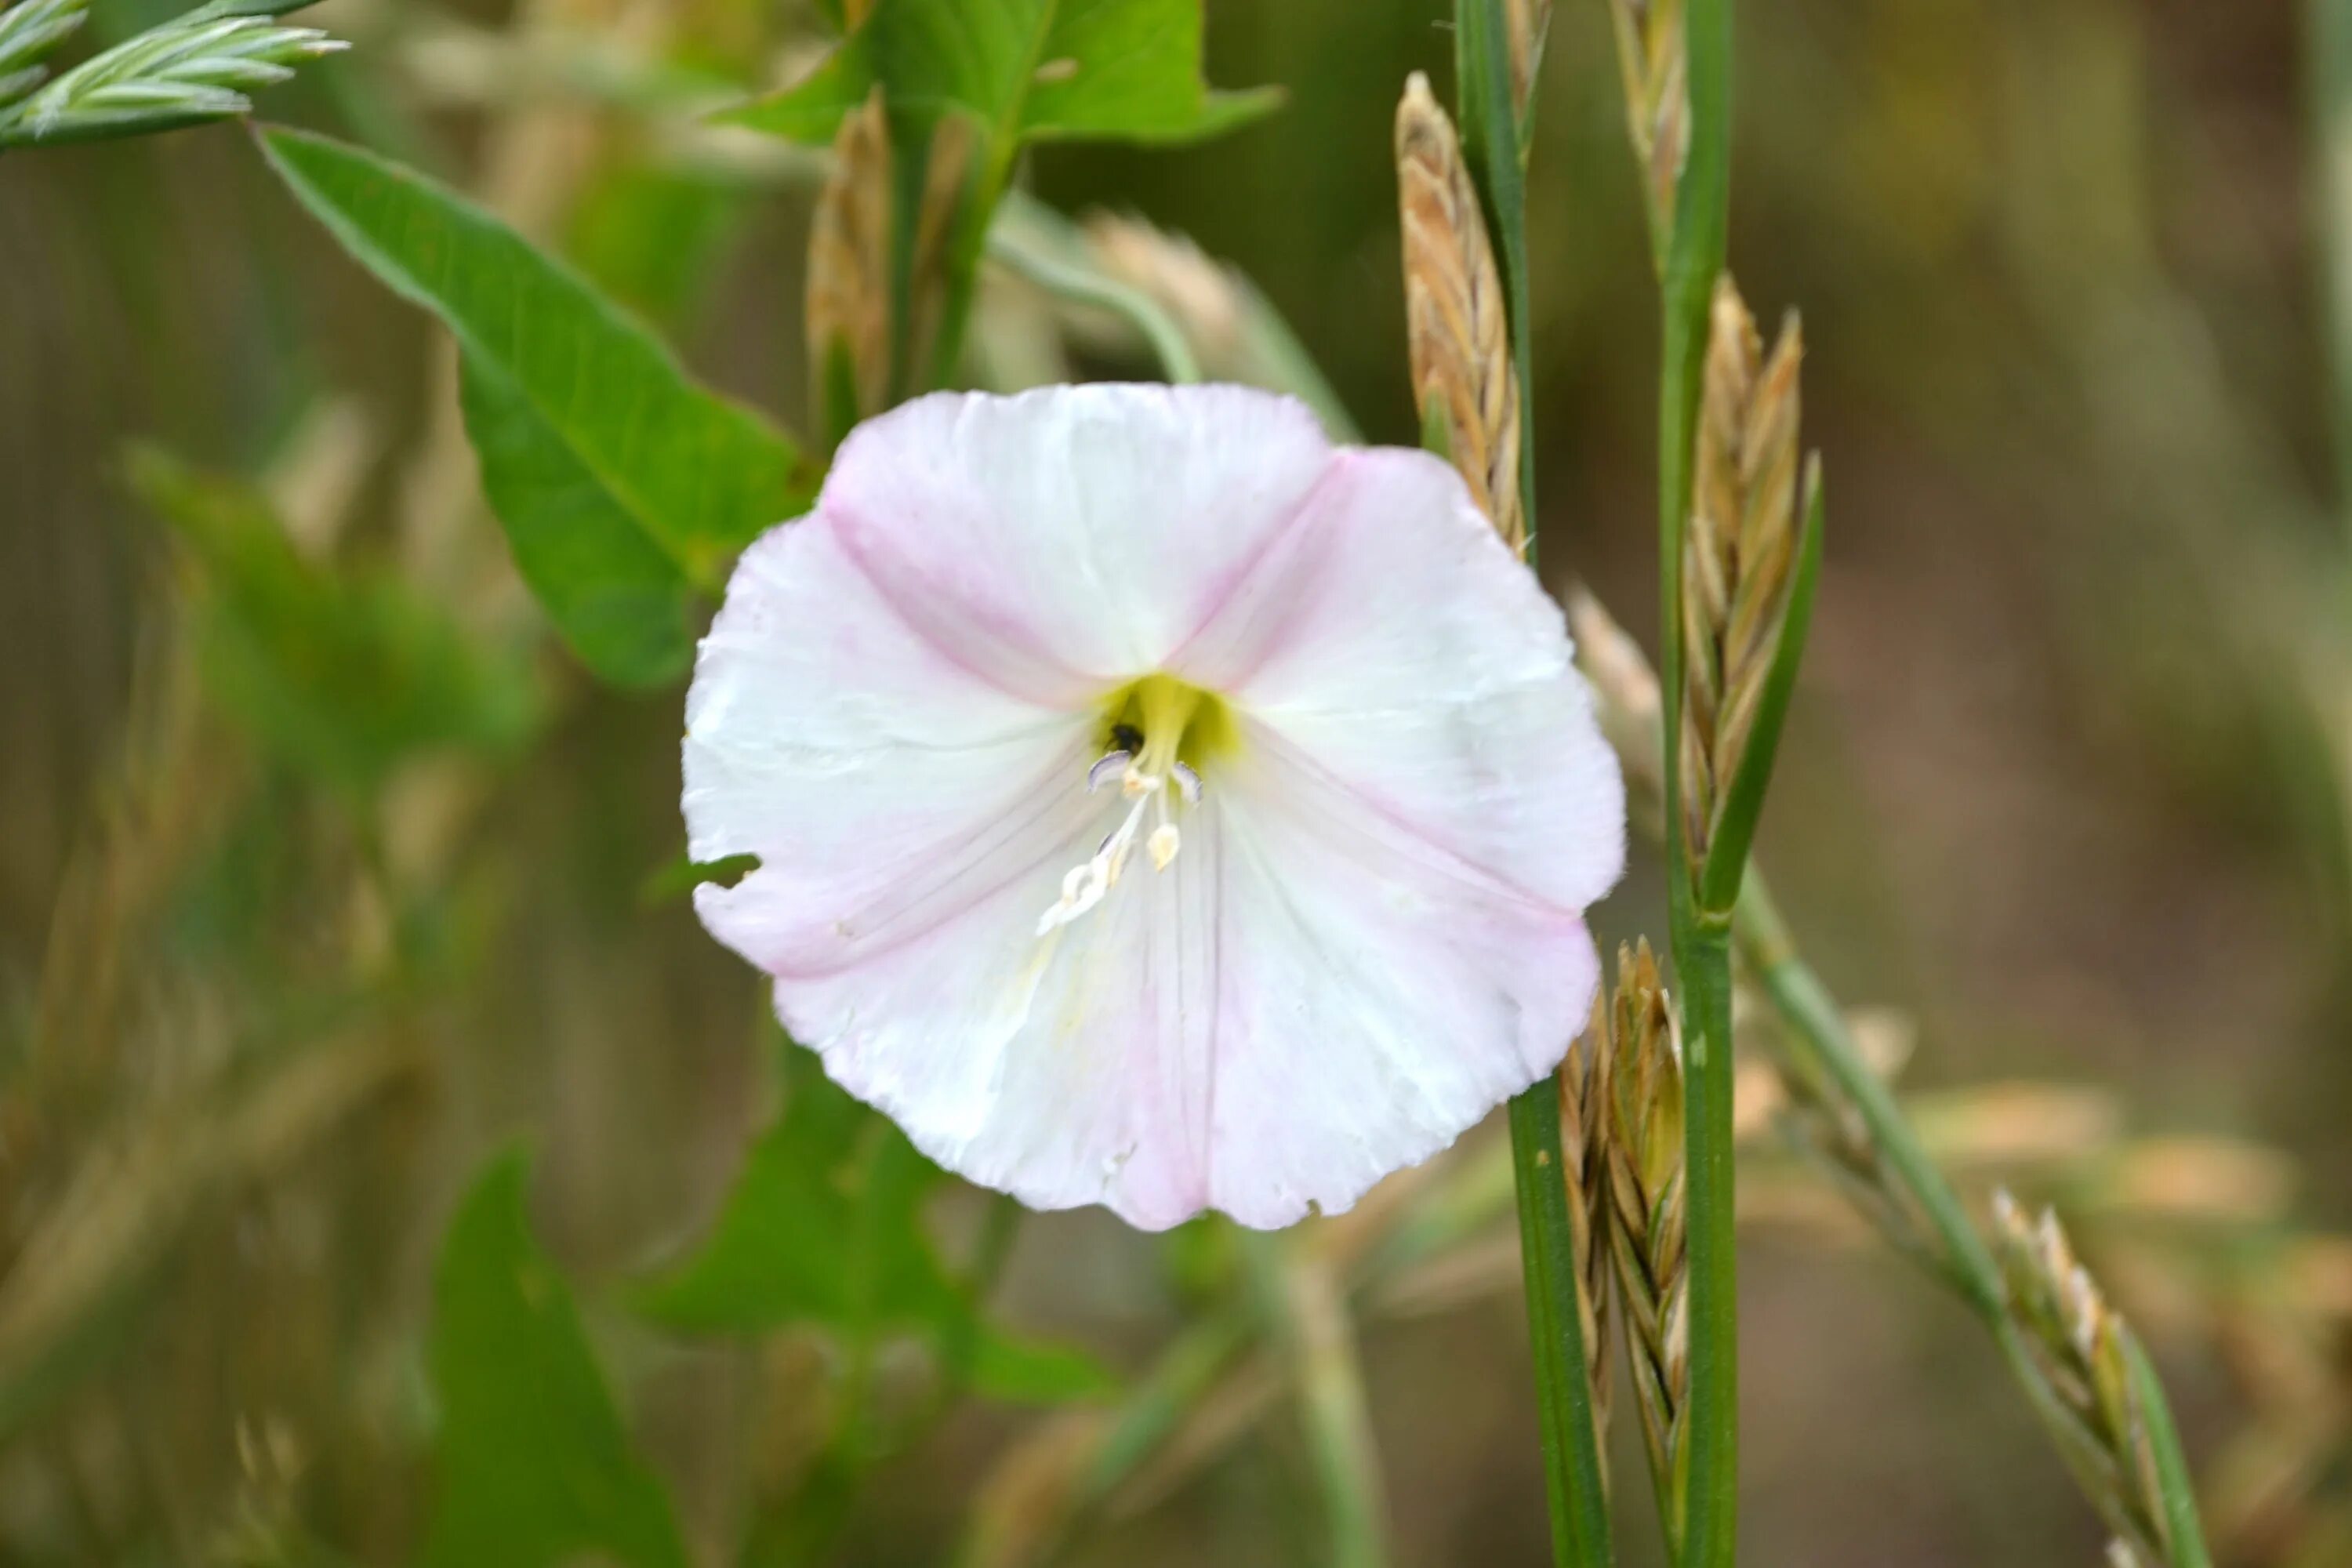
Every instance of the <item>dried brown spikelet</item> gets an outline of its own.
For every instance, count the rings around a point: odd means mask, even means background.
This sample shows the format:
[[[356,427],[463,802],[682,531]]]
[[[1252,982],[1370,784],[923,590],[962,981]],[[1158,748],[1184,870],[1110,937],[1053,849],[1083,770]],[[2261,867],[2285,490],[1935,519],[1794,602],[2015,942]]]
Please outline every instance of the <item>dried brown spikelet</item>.
[[[2120,1151],[2100,1182],[2102,1206],[2153,1218],[2255,1228],[2278,1226],[2287,1217],[2296,1177],[2293,1162],[2278,1151],[2239,1141],[2212,1137],[2179,1136],[2140,1140]]]
[[[876,5],[878,0],[844,0],[843,10],[843,24],[845,32],[853,32],[862,26]]]
[[[1539,65],[1550,19],[1553,0],[1505,0],[1506,27],[1512,81],[1515,114],[1523,121],[1528,113],[1536,71]]]
[[[1687,150],[1689,123],[1684,0],[1611,0],[1631,140],[1642,172],[1656,252],[1662,258],[1671,228],[1677,185]]]
[[[2042,1383],[2062,1410],[2061,1446],[2109,1527],[2147,1568],[2167,1568],[2176,1561],[2153,1443],[2134,1367],[2140,1354],[2122,1317],[2111,1309],[2087,1268],[2079,1261],[2053,1211],[2030,1221],[2005,1189],[1994,1194],[1995,1242],[2007,1289],[2006,1310],[2025,1343]]]
[[[1572,1045],[1557,1075],[1559,1096],[1563,1166],[1578,1284],[1578,1305],[1595,1433],[1605,1431],[1612,1388],[1607,1359],[1612,1327],[1609,1310],[1612,1199],[1608,1133],[1612,1059],[1606,994],[1596,994],[1588,1030]]]
[[[1717,285],[1695,446],[1692,509],[1685,541],[1682,593],[1684,694],[1680,743],[1685,847],[1695,873],[1703,866],[1732,781],[1737,775],[1780,643],[1797,554],[1801,330],[1791,315],[1768,359],[1748,309],[1727,276]]]
[[[972,164],[974,136],[970,121],[951,114],[936,125],[928,149],[922,197],[917,213],[909,276],[908,374],[934,385],[944,381],[950,367],[932,365],[945,314],[950,251],[965,210],[967,184]]]
[[[1801,1040],[1791,1038],[1769,1056],[1785,1098],[1774,1115],[1782,1136],[1817,1164],[1856,1210],[1894,1246],[1937,1271],[1949,1264],[1940,1241],[1908,1185],[1900,1179],[1858,1105]],[[1886,1042],[1887,1026],[1851,1015],[1847,1027],[1875,1077],[1890,1081],[1909,1054],[1907,1042]]]
[[[814,379],[814,407],[835,411],[844,392],[853,406],[837,412],[860,419],[880,411],[888,398],[891,364],[891,148],[882,90],[877,86],[861,106],[845,116],[833,145],[833,164],[816,204],[812,222],[805,298],[808,352]]]
[[[1514,550],[1525,550],[1528,534],[1520,489],[1520,393],[1513,365],[1507,305],[1479,202],[1452,122],[1432,97],[1425,76],[1414,72],[1398,108],[1396,139],[1409,342],[1416,403],[1426,426],[1442,422],[1452,460],[1467,482],[1475,500]]]
[[[1612,1245],[1633,1379],[1653,1477],[1670,1533],[1679,1531],[1687,1451],[1684,1421],[1689,1388],[1688,1300],[1682,1068],[1675,1021],[1652,952],[1645,941],[1636,950],[1621,949],[1609,1023],[1612,1060],[1609,1071],[1607,1143]]]

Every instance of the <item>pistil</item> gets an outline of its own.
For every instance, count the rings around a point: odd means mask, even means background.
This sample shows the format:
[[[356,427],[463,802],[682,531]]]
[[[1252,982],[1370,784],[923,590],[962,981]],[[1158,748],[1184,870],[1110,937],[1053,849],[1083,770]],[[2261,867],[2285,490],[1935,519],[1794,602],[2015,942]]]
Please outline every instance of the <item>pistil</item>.
[[[1088,766],[1086,781],[1091,794],[1117,780],[1123,796],[1131,803],[1125,816],[1091,857],[1065,874],[1059,900],[1041,915],[1036,930],[1040,938],[1078,919],[1102,901],[1125,870],[1148,812],[1155,822],[1143,843],[1156,873],[1166,871],[1181,853],[1181,835],[1171,812],[1171,795],[1184,805],[1198,805],[1202,792],[1201,777],[1181,756],[1188,731],[1205,706],[1202,692],[1167,677],[1150,677],[1123,692],[1122,710],[1134,716],[1111,724],[1113,739],[1131,742],[1110,750]]]

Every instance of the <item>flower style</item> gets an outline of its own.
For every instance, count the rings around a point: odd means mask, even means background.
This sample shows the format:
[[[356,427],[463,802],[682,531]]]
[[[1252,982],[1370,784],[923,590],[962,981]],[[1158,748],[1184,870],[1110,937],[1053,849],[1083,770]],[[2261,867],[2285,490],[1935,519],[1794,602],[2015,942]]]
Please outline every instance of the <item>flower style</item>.
[[[1614,883],[1623,860],[1623,786],[1574,667],[1561,614],[1475,510],[1453,469],[1420,451],[1333,448],[1300,404],[1241,388],[1084,385],[1012,396],[935,395],[867,423],[845,442],[814,511],[748,549],[699,653],[688,706],[684,804],[694,858],[759,858],[737,886],[700,888],[697,909],[713,934],[772,976],[778,1016],[847,1090],[886,1110],[933,1160],[1042,1209],[1102,1203],[1138,1226],[1163,1228],[1212,1206],[1260,1228],[1346,1207],[1388,1172],[1427,1157],[1558,1063],[1592,1003],[1599,963],[1581,912]]]

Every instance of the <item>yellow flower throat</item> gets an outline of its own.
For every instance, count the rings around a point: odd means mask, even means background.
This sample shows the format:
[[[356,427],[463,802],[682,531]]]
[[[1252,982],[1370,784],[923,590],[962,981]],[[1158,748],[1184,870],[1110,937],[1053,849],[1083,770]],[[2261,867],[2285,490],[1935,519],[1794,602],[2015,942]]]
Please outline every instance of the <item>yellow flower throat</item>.
[[[1199,804],[1208,764],[1233,750],[1238,736],[1230,712],[1220,698],[1172,677],[1156,672],[1116,689],[1103,701],[1100,740],[1104,752],[1087,771],[1087,788],[1090,794],[1117,780],[1122,795],[1131,804],[1119,826],[1105,837],[1094,854],[1065,874],[1058,900],[1041,915],[1036,931],[1041,938],[1075,921],[1098,904],[1122,875],[1150,814],[1157,823],[1142,839],[1155,871],[1165,871],[1179,854],[1182,838],[1171,813],[1171,800],[1188,806]]]

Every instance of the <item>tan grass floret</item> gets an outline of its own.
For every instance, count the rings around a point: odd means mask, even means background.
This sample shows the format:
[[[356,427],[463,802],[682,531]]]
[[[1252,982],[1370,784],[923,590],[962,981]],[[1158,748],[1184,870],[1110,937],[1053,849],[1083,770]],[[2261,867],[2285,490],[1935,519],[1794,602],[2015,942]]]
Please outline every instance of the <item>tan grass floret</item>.
[[[1685,539],[1682,593],[1684,691],[1680,743],[1685,847],[1695,873],[1703,865],[1746,750],[1781,637],[1797,552],[1801,331],[1793,316],[1785,323],[1768,360],[1751,316],[1727,276],[1717,286],[1695,447],[1692,512]]]
[[[1671,232],[1676,189],[1688,145],[1689,113],[1685,71],[1685,0],[1612,0],[1611,10],[1615,29],[1630,139],[1640,164],[1656,256],[1662,258]]]
[[[1578,1285],[1578,1306],[1595,1433],[1605,1432],[1612,1386],[1607,1360],[1612,1327],[1609,1307],[1612,1248],[1609,1128],[1612,1058],[1608,996],[1597,992],[1587,1033],[1573,1043],[1557,1075],[1559,1096],[1563,1167]],[[1600,1447],[1605,1479],[1606,1444]]]
[[[1425,76],[1413,74],[1396,113],[1396,138],[1409,343],[1415,397],[1426,428],[1443,431],[1448,456],[1466,481],[1476,502],[1513,549],[1525,551],[1528,532],[1520,493],[1520,391],[1513,367],[1506,299],[1479,202],[1453,124],[1433,97]]]
[[[845,374],[857,419],[879,412],[887,399],[890,375],[891,147],[881,88],[877,86],[863,104],[845,116],[835,141],[833,163],[815,206],[812,222],[805,295],[809,357],[816,378],[814,406],[827,408],[832,390]]]
[[[2132,1561],[2160,1568],[2176,1561],[2137,1366],[2142,1356],[2124,1319],[2111,1308],[2087,1268],[2079,1260],[2053,1210],[2031,1220],[2005,1190],[1994,1196],[1994,1241],[2008,1292],[2007,1310],[2057,1409],[2046,1409],[2064,1455]]]
[[[1622,949],[1610,1022],[1612,1043],[1608,1131],[1612,1240],[1634,1389],[1654,1485],[1669,1534],[1679,1533],[1687,1449],[1685,1420],[1689,1389],[1688,1299],[1682,1067],[1674,1013],[1649,946],[1644,942],[1632,952]]]

